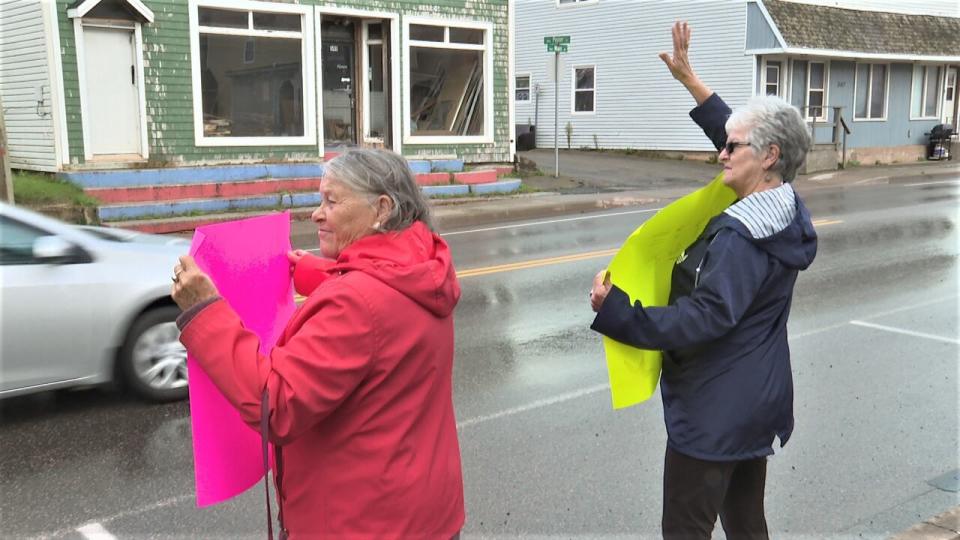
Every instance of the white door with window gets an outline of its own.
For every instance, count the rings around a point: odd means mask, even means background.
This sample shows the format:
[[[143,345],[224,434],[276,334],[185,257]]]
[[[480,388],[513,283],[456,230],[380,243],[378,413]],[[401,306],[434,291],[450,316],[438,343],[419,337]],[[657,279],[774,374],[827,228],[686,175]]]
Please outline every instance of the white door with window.
[[[941,121],[946,124],[953,124],[956,116],[958,81],[958,68],[952,67],[947,70],[947,76],[944,94],[943,111]]]
[[[135,59],[136,45],[133,29],[99,27],[84,25],[83,32],[86,114],[84,121],[88,125],[89,153],[93,155],[141,154],[141,123]]]

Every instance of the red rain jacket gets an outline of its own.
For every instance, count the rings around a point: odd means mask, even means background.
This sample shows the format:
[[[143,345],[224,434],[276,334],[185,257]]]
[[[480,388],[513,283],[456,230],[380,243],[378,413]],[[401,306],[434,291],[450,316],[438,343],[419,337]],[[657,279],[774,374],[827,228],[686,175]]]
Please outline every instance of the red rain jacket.
[[[388,539],[392,538],[449,539],[461,529],[465,520],[461,464],[452,399],[452,371],[454,348],[453,311],[461,294],[446,242],[419,222],[402,231],[366,236],[345,249],[335,262],[307,256],[295,268],[295,286],[308,299],[294,314],[268,359],[258,356],[258,338],[244,327],[227,303],[221,299],[202,309],[182,331],[181,340],[250,426],[259,431],[261,394],[266,385],[270,399],[270,439],[283,448],[282,505],[284,523],[293,540],[305,538]]]

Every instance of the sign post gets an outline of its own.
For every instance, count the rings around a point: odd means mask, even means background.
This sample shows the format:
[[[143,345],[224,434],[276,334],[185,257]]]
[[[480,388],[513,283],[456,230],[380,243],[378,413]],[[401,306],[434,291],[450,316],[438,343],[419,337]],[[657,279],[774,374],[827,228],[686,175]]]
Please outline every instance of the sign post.
[[[568,52],[568,46],[570,42],[570,36],[544,36],[544,43],[547,48],[547,52],[554,52],[554,71],[553,78],[555,86],[555,107],[554,130],[555,170],[554,178],[559,178],[559,154],[558,131],[559,91],[559,76],[560,52]]]

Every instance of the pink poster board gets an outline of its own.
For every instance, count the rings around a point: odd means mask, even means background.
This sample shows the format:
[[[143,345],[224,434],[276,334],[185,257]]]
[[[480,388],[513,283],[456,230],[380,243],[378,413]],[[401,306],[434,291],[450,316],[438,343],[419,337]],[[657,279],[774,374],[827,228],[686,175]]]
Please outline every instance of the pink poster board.
[[[201,269],[210,276],[220,293],[242,320],[245,326],[260,337],[260,354],[267,355],[278,339],[295,308],[289,263],[286,254],[290,249],[290,216],[285,212],[265,216],[198,227],[195,232],[190,252]],[[187,358],[197,506],[202,507],[219,503],[246,491],[264,476],[261,434],[242,421],[240,415],[220,392],[195,360],[189,354]]]

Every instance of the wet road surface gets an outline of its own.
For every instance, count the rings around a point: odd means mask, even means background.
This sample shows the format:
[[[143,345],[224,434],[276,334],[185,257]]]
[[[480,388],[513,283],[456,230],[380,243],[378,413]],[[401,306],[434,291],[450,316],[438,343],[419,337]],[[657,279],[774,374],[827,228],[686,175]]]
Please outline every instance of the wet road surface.
[[[766,513],[773,537],[883,537],[960,503],[957,493],[932,488],[927,481],[958,468],[958,180],[814,190],[802,195],[819,225],[820,249],[813,267],[799,277],[790,325],[796,393],[796,428],[791,442],[769,461]],[[592,320],[587,294],[593,274],[609,260],[607,253],[657,208],[651,207],[445,232],[462,277],[463,297],[457,311],[457,351],[454,389],[464,467],[468,517],[464,538],[569,537],[637,538],[659,536],[660,484],[665,437],[659,396],[632,408],[612,412],[600,339],[587,328]],[[6,400],[0,412],[0,501],[2,537],[115,538],[263,538],[263,492],[260,486],[215,508],[195,509],[188,404],[146,405],[105,390],[85,390]],[[563,257],[563,262],[528,263]],[[520,270],[502,266],[527,262]]]

